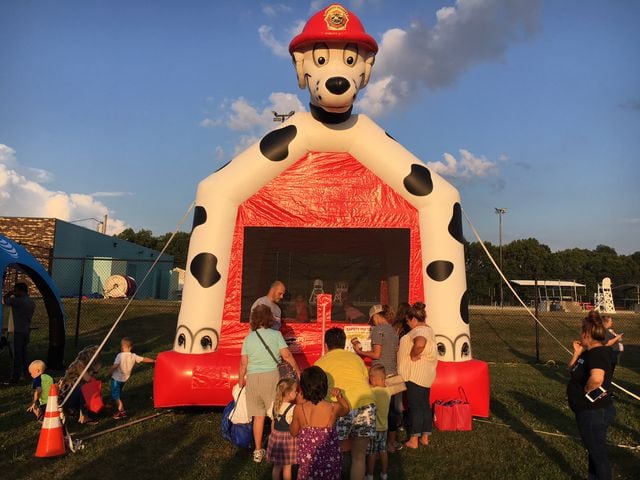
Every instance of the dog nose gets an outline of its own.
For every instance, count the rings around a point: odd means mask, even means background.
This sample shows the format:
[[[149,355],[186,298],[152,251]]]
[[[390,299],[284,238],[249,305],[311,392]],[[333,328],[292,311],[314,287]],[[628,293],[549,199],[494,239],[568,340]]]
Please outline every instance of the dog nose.
[[[350,86],[349,82],[346,78],[342,77],[332,77],[327,80],[325,84],[327,89],[332,93],[338,95],[342,94],[348,90]]]

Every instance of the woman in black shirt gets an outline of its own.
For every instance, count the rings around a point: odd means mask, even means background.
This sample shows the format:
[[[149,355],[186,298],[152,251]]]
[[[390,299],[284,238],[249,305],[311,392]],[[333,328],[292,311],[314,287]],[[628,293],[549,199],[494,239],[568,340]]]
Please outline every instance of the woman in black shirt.
[[[567,387],[568,403],[575,415],[577,424],[582,441],[588,452],[589,462],[589,479],[611,479],[611,469],[606,450],[606,437],[608,428],[615,418],[615,411],[610,390],[612,373],[610,349],[604,345],[605,329],[599,316],[591,315],[583,320],[581,339],[573,342],[574,353],[570,363],[570,380]]]

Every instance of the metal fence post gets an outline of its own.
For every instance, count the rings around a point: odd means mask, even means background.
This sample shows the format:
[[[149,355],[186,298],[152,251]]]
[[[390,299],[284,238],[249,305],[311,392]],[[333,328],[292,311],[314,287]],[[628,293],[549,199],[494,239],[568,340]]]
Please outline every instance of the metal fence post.
[[[540,364],[540,353],[539,349],[540,345],[539,321],[539,309],[538,288],[538,284],[537,273],[534,279],[534,287],[535,295],[534,293],[535,303],[534,301],[535,309],[535,338],[536,358],[536,362]]]
[[[79,333],[81,313],[82,302],[83,290],[84,277],[85,265],[85,258],[81,258],[81,270],[79,288],[78,299],[77,314],[75,334],[75,346],[78,346],[79,337]]]

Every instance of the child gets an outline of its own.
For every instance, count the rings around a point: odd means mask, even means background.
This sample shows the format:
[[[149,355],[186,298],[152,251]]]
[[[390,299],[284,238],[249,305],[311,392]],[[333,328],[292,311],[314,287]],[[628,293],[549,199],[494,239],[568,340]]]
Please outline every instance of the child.
[[[154,359],[140,356],[132,352],[132,342],[127,336],[121,339],[121,351],[116,357],[110,371],[112,376],[110,384],[111,390],[111,395],[113,400],[116,404],[118,410],[113,416],[114,419],[121,419],[126,417],[126,413],[124,409],[123,403],[120,397],[123,388],[130,376],[134,365],[141,362],[148,363],[155,363]]]
[[[370,441],[367,451],[366,480],[373,480],[376,458],[380,457],[381,471],[380,480],[387,480],[388,461],[387,446],[388,415],[391,396],[389,391],[385,385],[386,372],[383,365],[378,364],[371,367],[369,374],[369,380],[376,402],[376,434]]]
[[[46,406],[50,389],[53,383],[52,377],[44,373],[46,369],[46,363],[40,360],[35,360],[29,365],[28,370],[33,380],[32,387],[34,391],[33,396],[33,402],[26,412],[33,412],[38,421],[42,422],[46,410]]]
[[[300,378],[301,396],[295,408],[290,430],[297,443],[297,458],[299,465],[297,480],[304,480],[314,478],[339,479],[341,472],[341,460],[340,445],[335,425],[337,418],[346,415],[349,411],[349,405],[339,389],[334,388],[331,393],[337,399],[337,403],[331,403],[325,400],[328,389],[328,379],[324,371],[319,366],[312,366],[303,371]]]
[[[290,432],[290,427],[293,417],[293,409],[296,399],[298,382],[291,378],[282,378],[278,383],[276,387],[276,393],[272,412],[273,416],[272,430],[268,440],[267,457],[269,461],[273,463],[272,480],[280,480],[281,476],[285,480],[291,480],[292,476],[292,465],[297,463],[296,458],[296,450],[295,439]]]

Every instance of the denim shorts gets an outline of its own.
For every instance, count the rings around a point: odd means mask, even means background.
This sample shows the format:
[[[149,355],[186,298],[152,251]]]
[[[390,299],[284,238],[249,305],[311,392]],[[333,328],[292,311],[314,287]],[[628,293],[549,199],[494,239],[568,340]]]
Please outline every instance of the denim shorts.
[[[374,437],[376,432],[376,405],[372,403],[350,411],[344,417],[339,417],[336,423],[336,428],[338,436],[341,441],[351,437]]]
[[[111,396],[114,401],[118,401],[120,398],[122,390],[126,382],[124,382],[118,381],[112,378],[110,382]]]

